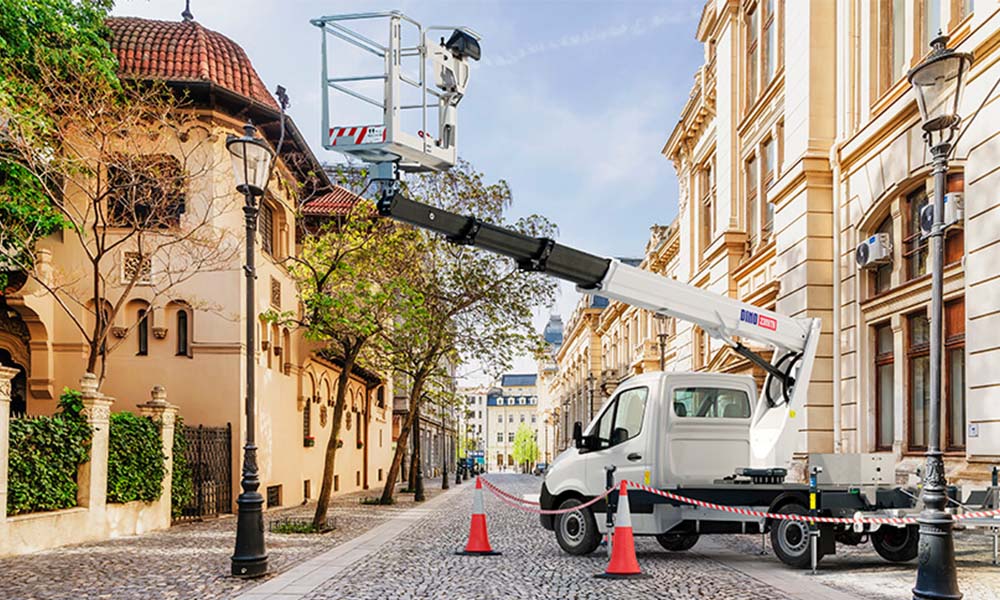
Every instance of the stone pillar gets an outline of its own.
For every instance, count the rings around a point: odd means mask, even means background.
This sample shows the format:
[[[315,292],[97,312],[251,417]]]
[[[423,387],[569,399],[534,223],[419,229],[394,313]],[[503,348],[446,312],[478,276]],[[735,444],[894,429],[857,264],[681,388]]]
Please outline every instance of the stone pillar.
[[[18,370],[13,368],[0,366],[0,539],[7,539],[6,528],[8,481],[9,437],[9,429],[11,381],[17,374]]]
[[[83,412],[91,428],[92,436],[89,461],[81,466],[78,477],[78,506],[89,508],[92,519],[102,519],[106,504],[110,408],[114,399],[105,396],[98,391],[98,379],[93,373],[87,373],[80,379],[80,389],[82,394]]]
[[[160,498],[157,502],[158,522],[156,526],[165,528],[170,526],[171,518],[171,493],[173,466],[173,443],[177,410],[177,406],[168,403],[166,391],[163,386],[157,385],[152,388],[150,401],[138,406],[140,415],[150,418],[161,425],[161,440],[163,452],[166,458],[164,475]]]

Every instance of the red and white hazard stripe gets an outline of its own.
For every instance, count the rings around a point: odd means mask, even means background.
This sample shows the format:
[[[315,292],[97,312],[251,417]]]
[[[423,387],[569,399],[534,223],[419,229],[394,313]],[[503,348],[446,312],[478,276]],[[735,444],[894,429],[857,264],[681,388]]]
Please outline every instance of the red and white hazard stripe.
[[[331,145],[337,145],[339,138],[350,137],[353,144],[370,143],[377,141],[384,142],[386,138],[386,128],[383,126],[356,126],[352,127],[334,127],[330,129],[329,133]],[[370,129],[377,137],[376,129],[381,129],[381,134],[377,140],[366,140]]]

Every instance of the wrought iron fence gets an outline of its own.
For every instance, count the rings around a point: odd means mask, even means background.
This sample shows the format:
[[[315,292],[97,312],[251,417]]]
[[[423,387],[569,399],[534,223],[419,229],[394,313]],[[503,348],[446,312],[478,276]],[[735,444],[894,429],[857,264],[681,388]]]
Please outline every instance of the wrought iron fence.
[[[191,470],[194,493],[190,502],[183,509],[175,521],[193,521],[232,512],[232,449],[231,424],[222,427],[184,426],[184,435],[187,442],[186,457]]]

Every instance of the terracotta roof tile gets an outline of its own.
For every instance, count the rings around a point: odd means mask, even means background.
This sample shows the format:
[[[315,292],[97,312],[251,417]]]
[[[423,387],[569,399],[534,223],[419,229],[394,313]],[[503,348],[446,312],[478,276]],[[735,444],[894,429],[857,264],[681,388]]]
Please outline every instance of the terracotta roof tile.
[[[318,197],[308,202],[302,208],[303,215],[314,216],[343,216],[348,214],[361,199],[361,197],[340,186],[334,185],[333,191]]]
[[[112,33],[111,46],[119,61],[121,74],[134,77],[175,81],[191,81],[210,82],[273,108],[279,107],[256,72],[243,49],[230,39],[193,21],[164,21],[127,17],[115,17],[107,19],[107,24]]]

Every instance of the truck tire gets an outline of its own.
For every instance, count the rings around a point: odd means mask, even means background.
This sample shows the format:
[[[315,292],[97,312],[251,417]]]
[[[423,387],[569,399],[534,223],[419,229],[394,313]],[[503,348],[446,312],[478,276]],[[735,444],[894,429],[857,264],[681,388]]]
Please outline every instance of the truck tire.
[[[918,556],[919,527],[914,524],[904,527],[883,526],[870,534],[872,544],[876,552],[885,560],[896,563],[910,561]]]
[[[599,546],[601,538],[593,512],[588,506],[579,510],[558,515],[556,519],[555,530],[557,541],[561,548],[566,552],[573,555],[587,555],[593,552]],[[582,505],[582,500],[571,498],[562,502],[559,507],[560,511]]]
[[[770,536],[773,550],[779,559],[785,564],[794,568],[804,569],[811,567],[811,558],[809,528],[808,523],[802,521],[782,520],[775,520],[771,525]],[[799,503],[791,503],[781,507],[776,512],[782,514],[808,515],[808,510]],[[823,555],[819,554],[818,559]]]
[[[656,539],[663,548],[669,551],[677,552],[690,550],[699,541],[699,534],[695,533],[668,533],[657,534]]]

